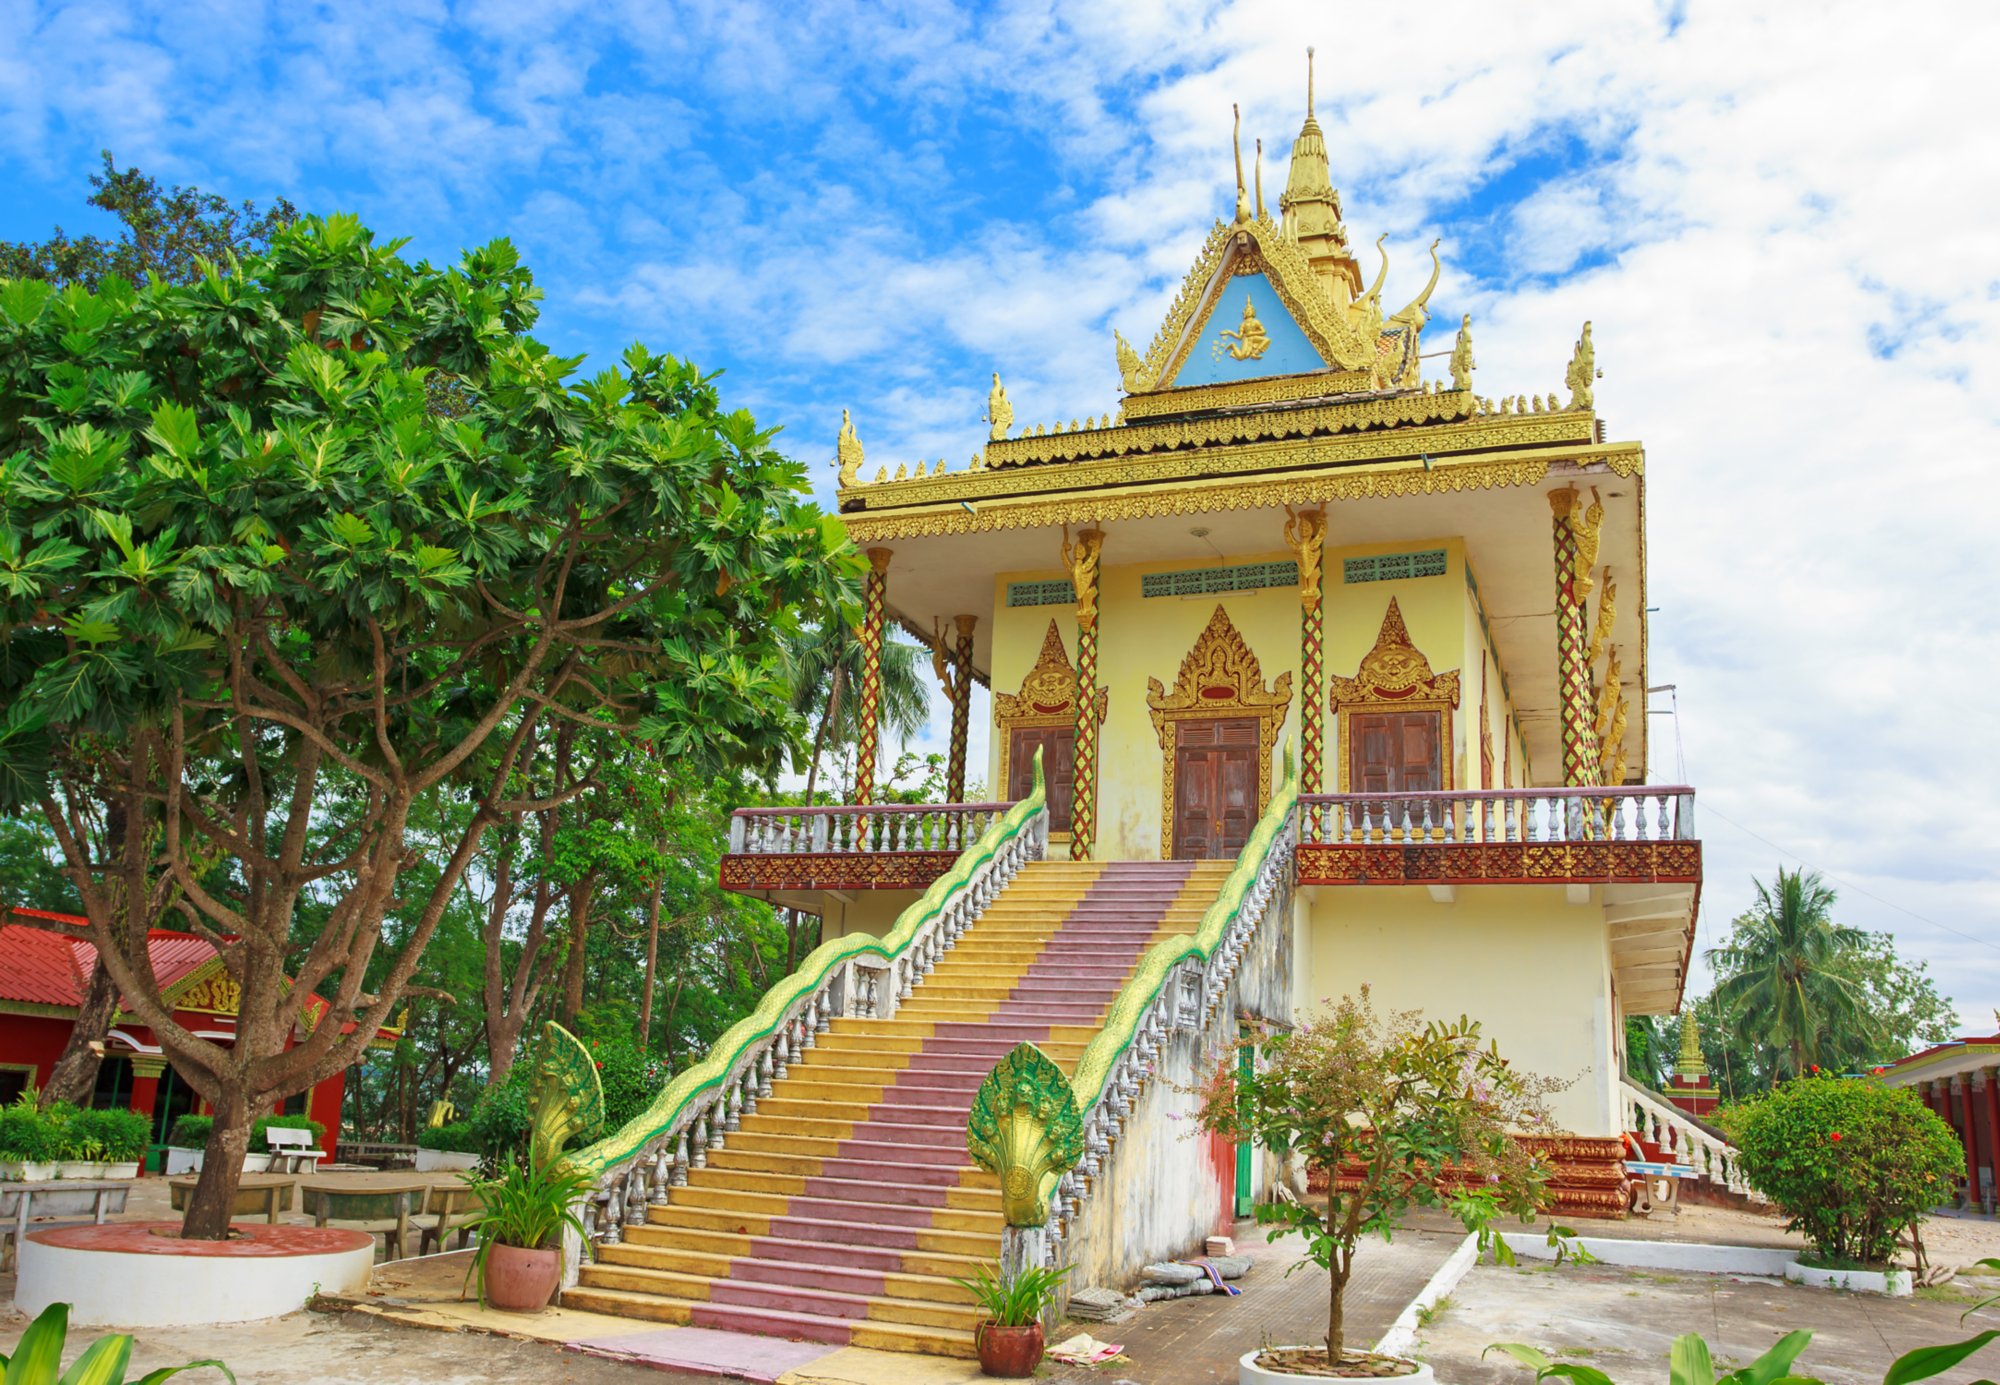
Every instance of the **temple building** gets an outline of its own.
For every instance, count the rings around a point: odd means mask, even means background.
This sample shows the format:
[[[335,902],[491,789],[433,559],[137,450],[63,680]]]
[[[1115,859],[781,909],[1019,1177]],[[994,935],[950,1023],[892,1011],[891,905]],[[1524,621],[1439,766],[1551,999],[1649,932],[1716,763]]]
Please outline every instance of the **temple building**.
[[[968,463],[865,456],[866,418],[843,417],[836,443],[839,512],[867,559],[859,783],[852,804],[736,813],[723,884],[822,917],[828,943],[743,1031],[724,1037],[685,1104],[604,1144],[600,1258],[565,1302],[634,1312],[618,1294],[678,1294],[685,1321],[762,1330],[730,1277],[782,1274],[764,1262],[830,1266],[828,1245],[871,1244],[860,1223],[923,1227],[897,1263],[920,1279],[947,1271],[916,1253],[992,1257],[1004,1226],[1059,1242],[1080,1285],[1123,1282],[1149,1256],[1182,1254],[1268,1193],[1280,1161],[1173,1137],[1173,1090],[1249,1022],[1284,1024],[1366,984],[1378,1010],[1475,1017],[1516,1067],[1564,1083],[1549,1103],[1560,1130],[1537,1135],[1566,1215],[1624,1216],[1630,1191],[1621,1161],[1639,1107],[1656,1135],[1685,1117],[1624,1077],[1624,1018],[1674,1012],[1686,983],[1703,864],[1689,787],[1648,782],[1646,457],[1638,441],[1612,440],[1594,402],[1599,372],[1587,321],[1565,359],[1478,363],[1470,318],[1430,330],[1440,248],[1403,274],[1349,231],[1310,94],[1276,208],[1238,152],[1234,187],[1160,324],[1110,333],[1122,389],[1088,417],[1023,423],[997,372]],[[948,805],[875,804],[880,645],[891,622],[927,638],[952,705]],[[1014,1045],[1038,1045],[1062,1073],[1035,1078],[1035,1110],[1062,1110],[1054,1085],[1073,1085],[1084,1139],[1033,1177],[992,1182],[966,1159],[967,1081],[1029,1081]],[[947,1286],[871,1304],[842,1341],[961,1350]],[[973,683],[991,688],[987,803],[964,803]],[[722,1277],[672,1291],[625,1268],[684,1266],[698,1250]],[[753,1250],[716,1236],[711,1207],[766,1217]],[[796,1197],[772,1181],[781,1172],[820,1190]],[[786,1312],[845,1314],[802,1295]]]
[[[1964,1149],[1965,1165],[1960,1191],[1961,1205],[1993,1213],[2000,1204],[2000,1034],[1969,1035],[1910,1054],[1880,1072],[1888,1085],[1914,1089],[1928,1108],[1952,1126]]]
[[[90,943],[20,923],[0,924],[0,1104],[46,1085],[68,1042],[96,966],[95,951]],[[152,1117],[152,1144],[165,1145],[179,1116],[208,1112],[208,1105],[168,1061],[151,1029],[120,1008],[106,1036],[91,1106],[131,1108]],[[234,1039],[240,989],[209,941],[188,933],[154,928],[147,939],[151,966],[176,1021],[197,1036],[228,1046]],[[323,1125],[322,1148],[331,1159],[339,1132],[346,1073],[337,1073],[285,1102],[270,1114],[304,1114]],[[89,926],[83,917],[21,908],[14,913],[76,926]],[[300,1029],[309,1030],[326,1006],[314,995],[301,1007]],[[375,1042],[378,1047],[394,1046],[401,1028],[381,1030]]]

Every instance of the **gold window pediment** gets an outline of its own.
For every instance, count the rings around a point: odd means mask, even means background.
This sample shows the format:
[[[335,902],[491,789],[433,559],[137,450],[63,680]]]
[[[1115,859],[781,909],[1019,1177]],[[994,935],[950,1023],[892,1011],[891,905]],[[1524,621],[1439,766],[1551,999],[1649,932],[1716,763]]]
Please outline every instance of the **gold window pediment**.
[[[1173,857],[1179,724],[1185,721],[1254,716],[1258,725],[1258,816],[1270,801],[1273,755],[1291,700],[1291,671],[1282,672],[1273,684],[1266,686],[1257,658],[1230,619],[1220,603],[1183,661],[1171,691],[1156,678],[1149,678],[1148,706],[1162,752],[1162,857]]]
[[[1460,670],[1434,673],[1428,658],[1412,643],[1397,600],[1391,597],[1374,646],[1363,657],[1354,676],[1331,675],[1329,700],[1338,717],[1340,792],[1352,792],[1353,740],[1352,721],[1355,715],[1382,712],[1433,712],[1439,715],[1440,776],[1443,789],[1453,788],[1452,713],[1460,701]]]
[[[1012,781],[1014,732],[1026,728],[1074,728],[1078,708],[1079,682],[1056,621],[1051,618],[1036,662],[1029,670],[1016,693],[994,693],[993,716],[998,746],[997,795],[1005,796]],[[1096,689],[1094,715],[1101,726],[1108,711],[1109,689]],[[1051,831],[1051,840],[1068,840],[1070,832],[1065,828]]]

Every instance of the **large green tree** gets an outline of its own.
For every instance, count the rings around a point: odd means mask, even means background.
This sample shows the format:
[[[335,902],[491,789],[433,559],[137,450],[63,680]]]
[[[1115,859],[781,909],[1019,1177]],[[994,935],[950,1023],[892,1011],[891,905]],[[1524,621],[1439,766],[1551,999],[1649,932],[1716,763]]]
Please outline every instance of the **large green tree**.
[[[102,172],[88,178],[93,191],[87,203],[117,219],[117,236],[69,235],[59,226],[46,241],[0,242],[0,278],[38,279],[60,286],[75,284],[92,289],[114,276],[135,283],[190,283],[200,279],[206,264],[265,250],[275,232],[297,220],[297,210],[282,197],[263,210],[247,199],[238,205],[192,185],[164,187],[135,167],[118,170],[109,151],[102,151]]]
[[[691,763],[768,763],[795,739],[779,645],[799,618],[842,619],[858,568],[839,525],[806,500],[806,475],[747,414],[721,410],[712,383],[684,363],[633,346],[619,367],[585,378],[529,336],[540,294],[509,245],[496,241],[447,268],[408,261],[351,217],[305,218],[272,234],[268,251],[212,265],[191,285],[104,279],[96,289],[0,280],[0,810],[36,807],[57,838],[92,935],[130,1008],[215,1111],[214,1132],[183,1234],[223,1237],[253,1116],[352,1063],[396,1009],[488,829],[592,789],[587,769],[519,797],[518,758],[546,724],[621,731]],[[169,903],[217,948],[241,992],[235,1042],[225,1048],[176,1023],[151,972],[141,929],[114,937],[113,920],[138,898]],[[401,898],[413,810],[445,793],[475,805],[418,900]],[[302,1025],[300,995],[322,996],[324,1011]]]

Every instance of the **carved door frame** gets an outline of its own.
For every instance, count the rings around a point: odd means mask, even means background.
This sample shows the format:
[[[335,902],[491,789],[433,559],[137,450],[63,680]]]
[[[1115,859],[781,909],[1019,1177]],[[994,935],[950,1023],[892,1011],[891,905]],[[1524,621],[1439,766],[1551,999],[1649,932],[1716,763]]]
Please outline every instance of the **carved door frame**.
[[[998,747],[997,793],[1004,794],[1010,781],[1012,731],[1022,728],[1075,728],[1079,679],[1070,659],[1056,619],[1050,619],[1037,660],[1025,676],[1018,692],[993,694],[993,719]],[[1096,690],[1095,716],[1101,727],[1108,709],[1108,688]],[[1072,832],[1050,833],[1051,842],[1068,842]]]
[[[1331,676],[1329,700],[1337,718],[1338,774],[1339,793],[1351,793],[1354,744],[1352,721],[1356,714],[1384,712],[1434,712],[1439,714],[1440,789],[1446,793],[1454,789],[1455,748],[1453,714],[1460,701],[1460,672],[1455,670],[1434,674],[1426,657],[1412,644],[1396,599],[1391,596],[1375,645],[1364,655],[1353,677]]]
[[[1257,793],[1253,826],[1271,799],[1273,753],[1291,701],[1291,671],[1282,672],[1274,684],[1265,686],[1258,661],[1220,603],[1182,662],[1171,692],[1156,678],[1149,678],[1148,704],[1162,753],[1161,858],[1173,860],[1179,723],[1189,720],[1255,718],[1258,724]]]

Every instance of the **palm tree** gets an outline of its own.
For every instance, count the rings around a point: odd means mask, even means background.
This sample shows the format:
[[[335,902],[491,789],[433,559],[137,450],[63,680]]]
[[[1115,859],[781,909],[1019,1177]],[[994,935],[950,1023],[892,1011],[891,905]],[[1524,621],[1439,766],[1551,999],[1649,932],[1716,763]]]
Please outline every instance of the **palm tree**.
[[[1875,1022],[1853,969],[1866,935],[1864,930],[1835,924],[1830,916],[1838,895],[1815,872],[1780,869],[1775,889],[1755,881],[1757,900],[1751,911],[1737,919],[1728,943],[1706,954],[1718,977],[1713,1000],[1739,1034],[1772,1054],[1771,1071],[1799,1076],[1830,1052],[1848,1051],[1853,1040],[1866,1037]]]
[[[790,643],[792,710],[816,722],[807,774],[804,803],[812,805],[822,755],[828,747],[851,745],[859,740],[859,690],[863,671],[863,652],[857,631],[842,621],[804,629]],[[929,720],[929,698],[925,680],[927,662],[923,649],[886,631],[880,658],[881,689],[879,724],[882,731],[896,733],[906,739],[922,730]]]

